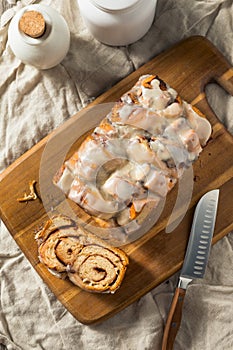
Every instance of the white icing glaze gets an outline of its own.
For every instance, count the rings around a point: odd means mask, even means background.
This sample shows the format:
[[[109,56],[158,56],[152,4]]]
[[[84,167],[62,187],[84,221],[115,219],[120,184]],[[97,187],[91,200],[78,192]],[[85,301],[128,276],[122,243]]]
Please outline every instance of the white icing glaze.
[[[174,102],[164,109],[165,110],[160,111],[161,115],[162,115],[167,118],[176,118],[182,116],[184,110],[183,109],[183,105],[179,104],[178,102]]]
[[[166,196],[167,192],[174,186],[178,178],[182,176],[185,168],[191,165],[198,156],[211,133],[211,125],[206,119],[199,116],[187,102],[176,100],[178,93],[167,85],[162,88],[159,79],[152,79],[150,89],[142,85],[143,80],[149,77],[149,74],[140,78],[138,82],[130,91],[136,96],[139,105],[134,105],[129,93],[125,94],[122,98],[122,102],[117,104],[111,113],[106,117],[103,125],[96,128],[90,138],[85,141],[72,161],[66,163],[67,166],[57,184],[72,200],[84,208],[87,212],[105,219],[116,217],[117,222],[121,225],[125,225],[130,222],[130,207],[133,203],[135,212],[139,213],[147,202],[153,201],[156,206],[162,197]],[[110,164],[111,171],[101,184],[97,181],[98,172],[106,163]],[[115,160],[123,159],[121,166]]]
[[[131,110],[132,111],[128,110],[129,113],[126,119],[126,112],[124,115],[124,123],[122,119],[123,124],[128,124],[133,126],[137,128],[140,128],[150,133],[151,134],[161,134],[169,122],[165,117],[158,113],[150,111],[150,110],[144,108],[138,107],[132,109],[132,107],[131,106]],[[119,113],[120,119],[121,117],[121,110]]]
[[[129,172],[129,177],[134,181],[142,181],[146,176],[150,170],[150,165],[147,163],[137,164],[139,163],[132,163],[131,161]]]
[[[145,107],[151,108],[156,110],[160,110],[165,108],[170,100],[170,95],[160,90],[159,85],[159,81],[155,79],[156,80],[153,80],[151,84],[153,88],[152,89],[144,88],[142,85],[142,94],[139,100],[142,104],[144,108]]]
[[[137,189],[134,185],[135,184],[131,183],[125,179],[120,176],[120,173],[117,177],[114,173],[114,175],[107,179],[107,180],[103,186],[102,185],[102,190],[108,194],[119,200],[124,201],[126,201],[131,198]]]
[[[145,186],[148,190],[152,192],[157,193],[162,197],[165,197],[169,189],[169,180],[164,174],[157,170],[153,168],[152,168],[146,179]]]
[[[86,210],[91,213],[107,219],[112,217],[119,210],[120,206],[116,201],[110,201],[104,199],[96,186],[92,184],[86,185],[85,183],[81,183],[77,177],[73,182],[68,196],[69,198],[81,206]]]
[[[184,101],[184,104],[187,117],[191,125],[191,126],[196,132],[200,140],[201,145],[204,146],[210,137],[212,130],[211,125],[208,120],[203,117],[199,116],[193,109],[191,105]]]
[[[57,184],[60,189],[66,194],[68,194],[69,191],[72,183],[74,179],[73,175],[67,167],[66,166]]]
[[[153,163],[155,156],[154,152],[149,148],[147,142],[143,140],[139,137],[135,138],[132,138],[129,142],[128,146],[127,151],[128,158],[132,161],[139,163],[144,163],[146,162],[150,164],[151,163]]]

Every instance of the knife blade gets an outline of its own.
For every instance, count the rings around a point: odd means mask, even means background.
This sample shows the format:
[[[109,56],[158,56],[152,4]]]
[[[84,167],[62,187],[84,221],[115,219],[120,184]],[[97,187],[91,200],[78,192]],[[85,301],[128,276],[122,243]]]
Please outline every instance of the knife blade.
[[[180,326],[182,314],[182,308],[187,287],[190,282],[194,279],[204,277],[210,251],[217,213],[219,194],[219,190],[215,189],[208,192],[202,196],[197,205],[195,211],[190,235],[183,265],[179,278],[179,281],[171,305],[165,327],[162,344],[162,350],[172,350],[176,335]]]

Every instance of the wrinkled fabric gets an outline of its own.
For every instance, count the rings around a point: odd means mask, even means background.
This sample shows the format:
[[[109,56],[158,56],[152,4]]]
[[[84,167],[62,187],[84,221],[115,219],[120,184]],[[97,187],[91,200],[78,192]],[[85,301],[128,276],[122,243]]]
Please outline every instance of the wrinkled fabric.
[[[40,2],[54,7],[63,15],[69,26],[71,34],[71,44],[69,52],[60,65],[46,71],[39,71],[33,67],[25,65],[15,58],[8,44],[7,35],[8,24],[0,29],[0,172],[36,143],[109,88],[155,56],[179,41],[192,35],[202,35],[207,37],[233,65],[233,0],[158,0],[155,18],[150,30],[140,41],[126,47],[112,47],[101,44],[90,35],[81,18],[76,0],[44,0]],[[81,324],[63,307],[33,269],[16,244],[2,222],[0,220],[0,350],[56,349],[61,350],[160,350],[164,324],[178,279],[178,273],[143,297],[110,319],[97,325],[87,326]],[[202,281],[195,280],[189,286],[185,298],[181,326],[174,345],[174,350],[233,350],[233,233],[229,234],[212,247],[205,277]],[[208,102],[229,131],[233,134],[233,98],[214,83],[207,87]],[[16,1],[0,0],[0,15],[11,6],[15,6]]]

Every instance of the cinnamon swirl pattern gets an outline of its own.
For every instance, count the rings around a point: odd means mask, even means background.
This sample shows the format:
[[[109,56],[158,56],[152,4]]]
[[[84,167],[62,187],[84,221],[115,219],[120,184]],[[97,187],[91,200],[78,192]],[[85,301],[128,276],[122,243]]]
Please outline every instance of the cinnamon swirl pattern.
[[[82,289],[93,292],[107,292],[114,293],[120,286],[124,277],[129,260],[125,252],[119,248],[115,248],[93,235],[76,226],[75,222],[66,216],[58,215],[47,221],[42,229],[36,233],[35,238],[38,243],[38,252],[40,261],[48,268],[50,272],[62,278],[68,277],[73,283]]]
[[[65,162],[54,178],[54,183],[66,194],[68,198],[75,202],[91,215],[122,227],[136,218],[148,202],[153,202],[155,207],[161,201],[174,186],[184,172],[198,157],[211,134],[211,126],[208,120],[189,104],[180,98],[176,91],[158,77],[154,75],[146,75],[141,77],[131,90],[122,96],[120,102],[116,103],[111,111],[94,131],[82,144],[72,157]]]

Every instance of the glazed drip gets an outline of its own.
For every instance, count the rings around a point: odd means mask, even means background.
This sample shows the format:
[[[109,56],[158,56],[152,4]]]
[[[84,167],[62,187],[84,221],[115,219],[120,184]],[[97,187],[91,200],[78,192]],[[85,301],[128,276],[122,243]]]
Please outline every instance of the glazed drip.
[[[98,127],[94,131],[92,135],[86,139],[79,149],[66,163],[61,175],[56,183],[66,195],[92,215],[108,220],[114,218],[121,225],[131,221],[142,209],[146,203],[153,201],[155,205],[170,191],[186,169],[196,160],[211,134],[211,126],[206,119],[198,115],[194,109],[186,102],[181,100],[176,91],[155,76],[146,75],[141,77],[134,87],[122,97],[120,102],[116,103],[112,110]]]

